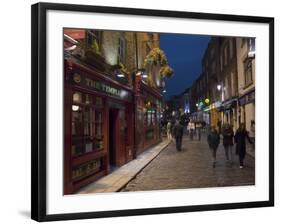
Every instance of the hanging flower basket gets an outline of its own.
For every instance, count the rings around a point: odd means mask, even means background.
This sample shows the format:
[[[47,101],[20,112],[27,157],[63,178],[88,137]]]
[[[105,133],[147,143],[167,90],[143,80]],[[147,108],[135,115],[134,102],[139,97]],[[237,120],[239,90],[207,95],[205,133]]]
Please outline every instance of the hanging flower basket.
[[[166,66],[161,67],[160,71],[160,75],[163,77],[167,77],[170,78],[174,73],[173,69],[168,65],[164,65]]]
[[[161,49],[157,48],[153,48],[146,57],[144,61],[144,66],[153,65],[153,64],[155,65],[160,64],[160,66],[163,66],[167,64],[167,58],[165,54]]]

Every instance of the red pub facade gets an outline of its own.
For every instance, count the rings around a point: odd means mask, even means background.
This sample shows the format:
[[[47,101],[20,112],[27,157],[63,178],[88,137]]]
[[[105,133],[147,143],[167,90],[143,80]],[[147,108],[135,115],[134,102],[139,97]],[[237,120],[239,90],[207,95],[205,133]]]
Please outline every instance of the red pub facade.
[[[65,99],[64,112],[64,137],[65,135],[64,144],[65,148],[64,155],[65,193],[68,194],[76,191],[86,185],[109,173],[111,168],[120,166],[133,159],[134,136],[132,135],[133,131],[133,90],[128,87],[108,78],[102,74],[77,62],[70,61],[66,61],[64,95]]]

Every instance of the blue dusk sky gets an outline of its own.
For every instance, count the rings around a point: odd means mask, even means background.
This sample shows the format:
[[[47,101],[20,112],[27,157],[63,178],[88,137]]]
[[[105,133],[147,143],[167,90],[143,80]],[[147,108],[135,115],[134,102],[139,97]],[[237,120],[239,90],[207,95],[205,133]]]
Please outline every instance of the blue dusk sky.
[[[202,70],[202,63],[201,65],[202,58],[210,40],[210,36],[193,35],[179,34],[160,34],[160,46],[167,56],[169,65],[173,68],[174,74],[171,78],[166,81],[166,91],[167,91],[164,95],[166,99],[174,95],[176,95],[182,92],[187,88],[190,87],[195,79],[198,78]]]

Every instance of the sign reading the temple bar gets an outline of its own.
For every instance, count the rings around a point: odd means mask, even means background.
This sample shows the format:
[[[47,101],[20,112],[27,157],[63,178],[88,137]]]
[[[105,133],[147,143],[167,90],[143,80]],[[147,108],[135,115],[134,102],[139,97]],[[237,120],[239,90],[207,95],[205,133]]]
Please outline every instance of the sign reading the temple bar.
[[[77,73],[74,73],[72,77],[72,83],[75,85],[79,86],[92,90],[104,93],[120,99],[123,100],[127,101],[131,101],[132,97],[131,92],[130,94],[127,90],[114,87],[101,81],[95,80],[91,78],[87,77]]]

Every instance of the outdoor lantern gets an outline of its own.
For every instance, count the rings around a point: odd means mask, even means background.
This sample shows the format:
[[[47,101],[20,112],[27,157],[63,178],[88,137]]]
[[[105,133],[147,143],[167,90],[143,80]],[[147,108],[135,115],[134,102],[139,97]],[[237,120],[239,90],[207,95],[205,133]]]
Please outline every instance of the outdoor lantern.
[[[122,73],[118,73],[117,76],[117,77],[124,78],[126,76]]]
[[[206,105],[207,103],[208,105],[210,101],[207,97],[205,100]]]
[[[77,105],[72,105],[72,110],[74,111],[78,111],[79,110],[79,106]]]
[[[217,86],[218,91],[219,90],[220,91],[222,87],[219,83]]]
[[[148,76],[146,72],[142,72],[142,78],[148,78]]]

